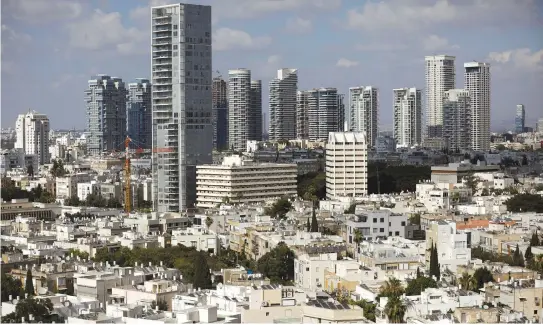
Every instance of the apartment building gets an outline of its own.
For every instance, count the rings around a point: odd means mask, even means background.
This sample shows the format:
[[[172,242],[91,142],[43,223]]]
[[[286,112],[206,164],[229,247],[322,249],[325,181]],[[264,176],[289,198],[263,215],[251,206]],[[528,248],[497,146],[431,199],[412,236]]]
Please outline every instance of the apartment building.
[[[426,107],[425,109],[427,121],[427,125],[426,136],[430,138],[438,138],[442,137],[443,119],[443,98],[446,91],[455,88],[455,56],[436,55],[434,56],[425,56],[425,63],[426,84],[425,91]]]
[[[228,149],[228,89],[227,84],[223,78],[220,76],[213,78],[212,86],[212,98],[213,112],[212,116],[213,126],[213,144],[215,150],[221,150]]]
[[[308,290],[322,290],[323,288],[325,277],[325,272],[335,270],[335,264],[338,259],[338,254],[334,252],[332,253],[322,253],[318,252],[313,254],[302,254],[296,257],[294,261],[294,281],[296,286]]]
[[[241,323],[271,323],[279,321],[286,323],[293,323],[300,322],[302,318],[302,310],[301,303],[306,300],[306,295],[302,290],[297,290],[293,287],[285,287],[275,284],[266,285],[252,286],[249,298],[249,308],[242,310]]]
[[[469,151],[471,148],[471,100],[469,91],[462,89],[452,89],[445,92],[443,107],[443,137],[447,140],[449,150]]]
[[[415,88],[402,88],[393,90],[394,102],[393,101],[394,109],[393,115],[394,121],[394,138],[398,147],[409,147],[422,144],[422,90]]]
[[[374,147],[378,132],[378,109],[379,105],[378,98],[378,88],[371,86],[362,86],[358,87],[353,87],[349,88],[350,110],[350,126],[349,130],[353,132],[364,132],[366,135],[366,139],[368,147]]]
[[[37,113],[36,111],[29,111],[28,113],[19,115],[16,121],[16,140],[14,148],[19,149],[23,149],[24,153],[28,155],[36,155],[39,164],[45,164],[49,163],[49,136],[50,126],[48,117],[44,114]],[[34,170],[37,174],[37,169]],[[27,167],[26,165],[20,167]]]
[[[364,240],[371,240],[393,236],[403,236],[405,233],[404,229],[408,223],[408,216],[404,214],[399,214],[393,213],[389,210],[366,209],[357,206],[355,213],[355,215],[349,216],[346,220],[343,228],[348,245],[355,245],[354,239],[356,230],[360,231]]]
[[[127,134],[131,139],[136,148],[141,148],[148,149],[152,147],[152,118],[151,95],[152,86],[148,79],[139,78],[134,82],[128,84],[127,92],[128,94],[126,108],[127,130]]]
[[[518,104],[517,106],[516,104],[515,121],[515,133],[519,134],[524,132],[525,126],[525,106],[522,104]]]
[[[186,247],[194,247],[196,250],[206,252],[212,254],[218,254],[220,245],[217,235],[208,231],[208,230],[202,227],[190,227],[192,228],[173,230],[171,236],[171,245],[173,246],[182,245]]]
[[[296,139],[309,139],[309,91],[297,91],[296,120]]]
[[[426,231],[426,246],[425,259],[427,267],[430,265],[430,252],[433,245],[435,245],[437,249],[439,263],[442,270],[448,270],[455,272],[460,265],[467,265],[471,260],[471,252],[472,242],[471,233],[467,232],[461,232],[457,231],[455,222],[449,221],[438,221],[432,223]]]
[[[6,175],[6,173],[15,169],[19,168],[22,170],[28,170],[28,167],[31,165],[36,175],[39,168],[39,160],[37,155],[33,154],[27,154],[23,148],[15,148],[13,149],[5,149],[0,152],[0,175]]]
[[[329,133],[333,132],[337,132],[339,123],[339,102],[337,88],[320,88],[307,91],[308,95],[308,121],[309,125],[308,132],[308,137],[310,141],[317,141],[324,140],[328,138]]]
[[[476,150],[484,151],[486,152],[490,150],[490,132],[491,100],[491,83],[490,64],[479,62],[469,62],[464,64],[464,78],[465,89],[469,91],[471,102],[471,149]]]
[[[490,165],[482,164],[474,165],[467,161],[463,161],[458,163],[450,163],[444,166],[431,166],[431,181],[435,183],[460,183],[464,177],[473,173],[489,173],[500,172],[501,168],[497,165]]]
[[[296,195],[297,187],[296,189],[297,164],[281,164],[267,163],[259,164],[248,161],[244,161],[242,157],[236,156],[225,157],[221,165],[202,165],[197,167],[197,181],[198,203],[199,207],[211,208],[225,202],[252,204],[284,196]]]
[[[296,138],[297,89],[298,77],[298,69],[281,69],[277,71],[277,77],[270,81],[269,106],[269,137],[270,141],[288,140]]]
[[[78,184],[81,183],[90,182],[92,177],[87,173],[77,173],[73,175],[69,175],[62,177],[56,177],[56,199],[67,199],[78,194]]]

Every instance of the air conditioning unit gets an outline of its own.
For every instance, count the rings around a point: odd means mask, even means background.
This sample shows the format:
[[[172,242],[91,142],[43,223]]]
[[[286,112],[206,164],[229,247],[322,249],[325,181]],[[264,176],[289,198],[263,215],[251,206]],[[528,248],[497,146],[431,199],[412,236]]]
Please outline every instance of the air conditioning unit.
[[[268,307],[269,306],[269,302],[267,301],[263,301],[262,303],[262,307]]]

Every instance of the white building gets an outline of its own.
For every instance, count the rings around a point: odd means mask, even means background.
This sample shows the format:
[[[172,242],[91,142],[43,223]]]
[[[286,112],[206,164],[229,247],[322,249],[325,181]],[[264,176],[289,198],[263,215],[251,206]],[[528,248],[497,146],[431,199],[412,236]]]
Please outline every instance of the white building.
[[[432,223],[426,231],[426,264],[428,267],[430,260],[430,251],[433,245],[437,246],[438,260],[442,271],[447,269],[455,273],[459,265],[467,265],[471,260],[471,233],[461,232],[456,231],[456,222],[452,221],[440,221],[442,220]]]
[[[355,132],[365,132],[366,136],[366,140],[369,147],[374,147],[377,136],[378,128],[378,88],[371,86],[361,86],[359,87],[353,87],[349,88],[349,93],[350,123],[349,130]]]
[[[28,113],[19,115],[16,121],[16,137],[15,148],[22,148],[26,154],[32,154],[38,156],[38,164],[44,164],[49,163],[49,133],[50,129],[49,120],[46,115],[38,113],[35,111],[29,111]]]
[[[100,189],[100,185],[95,181],[90,181],[92,182],[78,183],[77,186],[77,194],[78,198],[82,201],[86,200],[87,196],[93,194],[98,194]]]
[[[81,183],[90,181],[90,175],[86,173],[78,173],[74,175],[70,175],[63,177],[56,177],[56,199],[67,199],[75,195],[78,195],[78,184]]]
[[[447,139],[449,149],[454,150],[469,151],[471,147],[471,104],[469,91],[462,89],[453,89],[445,92],[443,107],[443,138]]]
[[[5,149],[1,151],[0,156],[0,175],[4,175],[8,172],[16,168],[27,169],[31,165],[36,175],[38,174],[39,163],[38,160],[38,156],[34,154],[26,154],[23,148],[15,148],[13,149]]]
[[[221,165],[205,165],[197,166],[197,182],[198,206],[208,208],[214,207],[226,201],[230,201],[234,203],[258,203],[284,196],[296,195],[297,191],[296,183],[297,171],[297,164],[281,164],[267,163],[261,164],[245,161],[240,156],[232,156],[230,157],[225,157]]]
[[[347,243],[354,246],[355,232],[358,229],[365,240],[370,240],[380,238],[395,236],[405,236],[405,227],[408,222],[408,215],[393,213],[389,210],[368,210],[357,206],[356,214],[345,221],[347,233]]]
[[[336,269],[334,267],[337,261],[337,253],[318,253],[314,254],[302,254],[294,259],[294,274],[295,278],[294,281],[297,286],[307,290],[322,290],[324,283],[326,271],[332,272]]]
[[[251,81],[251,71],[247,69],[237,69],[233,70],[229,70],[228,91],[228,134],[229,148],[234,148],[234,150],[244,150],[248,140],[261,140],[261,113],[261,85],[260,81]],[[260,129],[260,135],[258,135],[258,129]],[[257,91],[260,97],[256,96]],[[259,99],[259,103],[254,101]]]
[[[443,101],[444,93],[449,90],[455,88],[455,56],[437,55],[435,56],[425,56],[426,85],[426,106],[427,128],[426,132],[427,137],[433,138],[442,136],[443,118]]]
[[[219,249],[219,240],[216,234],[209,232],[206,228],[200,227],[193,227],[182,230],[172,230],[171,245],[176,246],[180,244],[186,247],[194,247],[196,250],[206,252],[206,253],[217,254]]]
[[[416,88],[401,88],[393,90],[394,98],[394,137],[398,147],[410,147],[422,144],[422,94],[421,90]]]
[[[298,80],[297,69],[279,69],[277,72],[277,77],[270,81],[269,102],[269,139],[272,141],[296,139],[296,122],[297,100],[297,84]]]
[[[326,146],[326,193],[327,199],[331,200],[340,197],[349,196],[351,197],[364,196],[368,194],[367,178],[367,149],[366,134],[363,132],[331,132],[328,138],[328,142]]]
[[[471,99],[471,142],[473,150],[489,151],[490,147],[490,114],[491,103],[490,64],[479,62],[469,62],[464,64],[465,74],[465,87],[469,92]]]

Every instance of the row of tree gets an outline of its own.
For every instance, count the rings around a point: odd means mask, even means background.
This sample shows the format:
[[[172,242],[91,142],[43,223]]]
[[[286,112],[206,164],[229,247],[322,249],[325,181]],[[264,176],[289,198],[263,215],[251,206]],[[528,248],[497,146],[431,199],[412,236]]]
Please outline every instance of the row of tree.
[[[532,194],[524,193],[522,194],[518,194],[507,200],[505,203],[508,211],[513,212],[530,212],[543,213],[543,196],[536,194]]]
[[[122,208],[122,205],[118,198],[111,197],[108,199],[97,193],[88,194],[85,200],[81,201],[77,195],[74,195],[69,198],[65,200],[64,204],[68,206],[84,206],[106,208]]]
[[[53,194],[43,189],[41,185],[39,185],[29,191],[22,189],[19,187],[15,186],[15,182],[7,178],[3,178],[1,182],[2,186],[1,189],[1,196],[4,201],[8,202],[14,199],[27,199],[31,202],[51,203],[55,202],[55,198]]]

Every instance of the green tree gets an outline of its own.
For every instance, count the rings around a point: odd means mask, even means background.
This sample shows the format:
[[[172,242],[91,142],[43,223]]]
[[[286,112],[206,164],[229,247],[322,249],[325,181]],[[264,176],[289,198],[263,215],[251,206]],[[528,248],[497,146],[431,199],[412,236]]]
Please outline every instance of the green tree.
[[[506,147],[502,144],[498,144],[495,148],[497,149],[495,150],[502,151],[506,150]]]
[[[205,222],[207,228],[209,229],[213,223],[214,222],[212,218],[209,216],[207,216]]]
[[[163,311],[167,311],[168,309],[168,305],[166,301],[167,300],[162,299],[158,299],[158,303],[157,301],[152,301],[151,306],[152,309],[156,309],[158,306],[158,310]]]
[[[409,220],[410,224],[415,225],[419,225],[420,227],[421,221],[421,217],[420,213],[415,213],[409,217]]]
[[[389,322],[396,324],[404,323],[404,317],[407,310],[407,306],[401,298],[400,296],[393,296],[388,298],[387,304],[385,306],[384,312],[387,317]]]
[[[15,311],[2,317],[2,323],[54,323],[63,323],[64,319],[57,314],[53,314],[53,305],[50,299],[37,299],[30,297],[31,298],[24,299],[18,302],[15,308]],[[32,321],[29,319],[32,315]]]
[[[359,300],[361,301],[352,302],[352,304],[356,305],[362,308],[363,310],[363,315],[365,318],[374,322],[376,321],[375,313],[376,309],[376,304],[365,300]]]
[[[530,240],[530,246],[539,246],[541,245],[538,233],[537,234],[537,229],[533,234],[532,232],[532,236]]]
[[[405,294],[408,296],[420,295],[422,291],[423,291],[428,288],[437,288],[437,282],[433,279],[429,277],[421,276],[409,281],[405,291]]]
[[[307,218],[306,230],[307,232],[311,232],[311,227],[310,218]]]
[[[467,187],[471,189],[472,191],[472,193],[476,193],[478,185],[480,181],[479,178],[474,176],[473,173],[469,173],[471,174],[466,175],[463,179]]]
[[[29,296],[33,296],[35,293],[33,281],[32,271],[30,267],[29,267],[27,271],[27,273],[25,281],[25,294],[26,292]]]
[[[282,198],[277,201],[270,207],[266,208],[265,212],[266,214],[272,216],[270,217],[281,219],[285,217],[286,213],[287,213],[292,209],[292,205],[288,198]]]
[[[34,178],[34,168],[32,164],[29,164],[27,167],[27,175],[32,178],[33,176]]]
[[[420,277],[424,276],[422,272],[420,271],[419,267],[417,267],[416,274],[416,278],[420,278]]]
[[[436,244],[432,244],[430,255],[430,267],[429,272],[430,276],[435,276],[438,281],[440,278],[440,267],[438,259],[438,252]]]
[[[462,289],[467,290],[476,290],[477,288],[477,280],[475,277],[471,276],[466,272],[464,272],[460,278],[459,277],[458,281]]]
[[[280,242],[275,248],[261,257],[257,263],[257,270],[264,275],[269,278],[272,283],[286,284],[290,283],[294,278],[294,262],[295,254],[284,242]]]
[[[73,195],[69,198],[64,200],[64,205],[69,206],[79,206],[81,205],[81,201],[80,201],[78,196],[77,195]]]
[[[519,266],[523,267],[524,265],[524,260],[522,254],[520,253],[520,249],[518,243],[517,245],[515,251],[513,255],[513,266]]]
[[[10,300],[9,299],[10,294],[13,300],[17,297],[24,297],[24,292],[22,287],[22,283],[20,280],[13,277],[5,272],[5,270],[2,270],[1,275],[1,300],[2,302]]]
[[[474,278],[476,283],[476,288],[475,286],[474,290],[478,290],[484,287],[484,283],[485,284],[489,282],[494,282],[494,279],[492,273],[485,267],[481,268],[479,268],[474,272],[473,277]]]
[[[401,281],[395,278],[391,278],[385,282],[381,287],[380,290],[379,297],[389,297],[398,296],[398,297],[404,294],[405,292]]]
[[[509,199],[505,203],[508,211],[513,212],[530,212],[543,213],[543,196],[536,194],[522,193],[524,194],[518,194]]]
[[[527,246],[529,247],[526,249],[524,257],[527,264],[532,260],[534,256],[531,250],[531,246]]]
[[[203,253],[199,253],[196,257],[194,264],[194,272],[193,285],[195,288],[210,289],[212,284],[210,269],[207,262],[206,258]]]
[[[318,222],[316,216],[315,208],[313,205],[312,213],[311,228],[311,232],[318,232]]]
[[[57,159],[53,161],[53,164],[50,170],[51,175],[56,178],[59,177],[61,177],[67,174],[67,172],[65,168],[64,167],[63,161],[59,159]]]
[[[357,255],[359,252],[359,246],[363,239],[362,233],[360,229],[356,228],[354,231],[354,236],[353,241],[354,241],[356,245],[356,249]]]
[[[356,203],[352,203],[349,207],[349,208],[344,211],[345,214],[354,214],[356,209],[356,205],[357,205]]]

